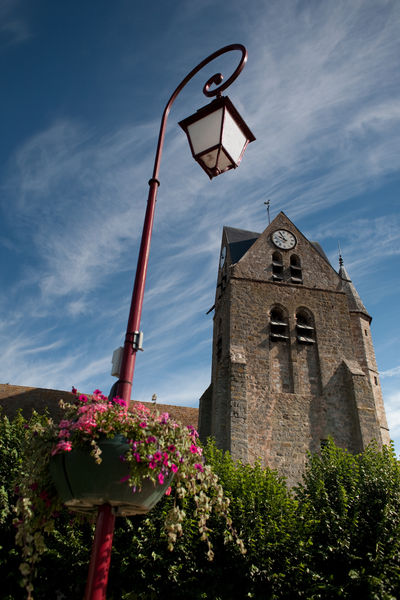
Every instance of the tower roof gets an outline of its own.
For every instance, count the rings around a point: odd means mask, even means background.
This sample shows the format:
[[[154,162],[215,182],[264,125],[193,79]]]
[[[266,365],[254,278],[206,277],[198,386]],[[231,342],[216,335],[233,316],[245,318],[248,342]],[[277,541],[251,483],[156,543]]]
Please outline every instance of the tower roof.
[[[237,263],[259,237],[260,237],[261,233],[225,226],[222,228],[225,233],[226,239],[230,249],[232,263]],[[312,245],[325,260],[330,264],[329,260],[319,242],[313,241],[309,241]]]
[[[371,319],[371,318],[362,301],[345,267],[344,268],[342,257],[339,258],[340,267],[338,272],[340,277],[342,281],[342,289],[346,294],[348,301],[350,311],[360,312],[364,314]]]
[[[241,258],[259,237],[260,233],[253,232],[251,231],[224,226],[223,230],[225,234],[227,242],[229,245],[232,263],[238,262]]]

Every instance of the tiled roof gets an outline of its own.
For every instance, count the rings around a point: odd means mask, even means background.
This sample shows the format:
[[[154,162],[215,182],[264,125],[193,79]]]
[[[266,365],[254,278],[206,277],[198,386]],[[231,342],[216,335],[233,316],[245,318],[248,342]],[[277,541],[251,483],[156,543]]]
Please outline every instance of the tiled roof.
[[[34,409],[41,413],[47,407],[52,417],[56,420],[61,417],[61,413],[58,403],[61,398],[67,401],[72,401],[74,396],[71,392],[41,388],[18,386],[6,384],[0,384],[0,407],[2,407],[5,414],[11,418],[15,416],[18,410],[21,409],[24,416],[29,417]],[[153,410],[161,412],[168,412],[173,419],[185,425],[190,425],[197,428],[198,422],[198,408],[161,404],[156,404],[149,402],[143,402],[143,404]]]

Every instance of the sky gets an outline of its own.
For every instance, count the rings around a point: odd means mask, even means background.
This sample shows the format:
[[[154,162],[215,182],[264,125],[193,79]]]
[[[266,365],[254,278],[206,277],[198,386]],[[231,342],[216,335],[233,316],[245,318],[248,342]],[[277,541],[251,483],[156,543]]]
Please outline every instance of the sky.
[[[203,1],[53,0],[2,0],[0,7],[0,239],[0,342],[1,348],[0,383],[70,390],[72,385],[87,393],[99,388],[107,393],[115,380],[110,375],[112,351],[123,343],[145,208],[162,110],[177,85],[200,61],[226,44],[241,43],[248,49],[248,63],[227,93],[257,138],[247,149],[240,167],[210,181],[191,156],[187,142],[178,122],[209,102],[201,92],[208,77],[220,71],[228,78],[238,63],[241,54],[232,51],[207,66],[185,87],[172,108],[167,127],[142,320],[144,351],[137,356],[133,398],[149,402],[155,392],[160,403],[194,406],[210,382],[212,314],[205,314],[213,304],[223,225],[262,232],[268,223],[264,202],[270,198],[272,219],[282,210],[309,239],[319,241],[334,267],[338,269],[338,241],[347,270],[372,318],[372,332],[392,439],[400,452],[400,321],[398,317],[400,234],[399,194],[400,186],[400,3],[395,0],[299,1],[293,0]]]

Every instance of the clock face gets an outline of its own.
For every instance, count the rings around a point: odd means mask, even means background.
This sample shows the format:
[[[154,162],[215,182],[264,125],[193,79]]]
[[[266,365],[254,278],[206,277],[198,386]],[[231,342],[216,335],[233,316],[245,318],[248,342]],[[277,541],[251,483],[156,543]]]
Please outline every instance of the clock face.
[[[226,247],[224,246],[221,251],[220,260],[220,268],[222,268],[225,262],[226,256]]]
[[[295,246],[297,241],[294,235],[290,232],[286,230],[280,229],[282,230],[277,230],[272,234],[271,238],[273,242],[278,248],[286,250],[291,249]]]

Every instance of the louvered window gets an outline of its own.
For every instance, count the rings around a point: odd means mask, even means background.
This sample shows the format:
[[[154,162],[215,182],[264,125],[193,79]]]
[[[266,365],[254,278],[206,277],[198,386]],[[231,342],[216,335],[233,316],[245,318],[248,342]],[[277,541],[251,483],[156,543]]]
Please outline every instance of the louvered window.
[[[274,252],[272,256],[272,279],[275,281],[282,281],[283,279],[283,264],[282,255],[278,252]]]
[[[312,318],[303,311],[296,312],[296,326],[297,342],[304,344],[315,344],[315,327],[314,329]]]
[[[284,315],[282,310],[278,308],[274,308],[271,312],[270,317],[270,337],[272,341],[289,341],[289,330],[287,318]]]
[[[291,255],[290,260],[290,279],[292,283],[301,284],[303,283],[301,263],[299,257],[296,255]]]

